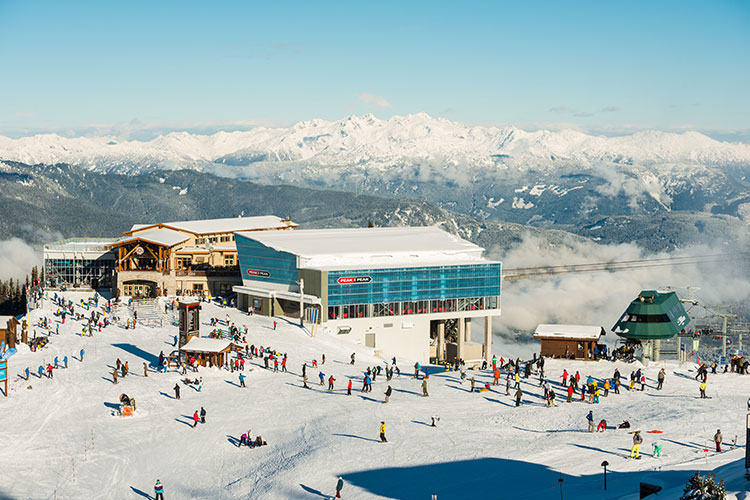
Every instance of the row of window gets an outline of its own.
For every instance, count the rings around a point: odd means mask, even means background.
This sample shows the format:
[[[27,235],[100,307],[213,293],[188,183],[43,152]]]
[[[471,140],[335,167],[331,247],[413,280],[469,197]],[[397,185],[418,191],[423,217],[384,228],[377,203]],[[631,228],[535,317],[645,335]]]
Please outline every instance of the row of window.
[[[194,260],[190,257],[178,257],[176,260],[177,269],[188,269],[191,265],[196,264],[200,264],[208,261],[206,257],[202,256],[196,256]],[[223,261],[224,259],[224,266],[230,267],[235,265],[235,259],[234,255],[225,255]]]
[[[212,237],[196,238],[196,244],[204,244],[206,243],[215,244],[218,242],[227,242],[234,241],[234,235],[230,235],[228,236]]]
[[[499,296],[481,297],[454,299],[411,301],[384,303],[335,306],[328,306],[328,320],[374,317],[386,317],[390,316],[465,311],[469,311],[499,308]]]

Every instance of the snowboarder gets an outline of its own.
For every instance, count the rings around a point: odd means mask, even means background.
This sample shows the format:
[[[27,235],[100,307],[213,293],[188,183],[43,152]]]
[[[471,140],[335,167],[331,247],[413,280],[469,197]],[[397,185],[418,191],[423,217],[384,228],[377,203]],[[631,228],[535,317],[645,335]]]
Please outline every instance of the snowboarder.
[[[206,423],[205,419],[206,415],[206,410],[202,407],[201,406],[200,415],[200,419],[201,423],[205,424]]]
[[[385,401],[383,401],[387,404],[389,401],[390,395],[391,397],[392,389],[391,387],[390,384],[385,392]]]
[[[176,400],[180,400],[180,388],[178,384],[175,384],[174,389],[173,387],[175,394],[175,398]]]
[[[594,431],[594,421],[593,412],[591,411],[590,410],[586,416],[586,418],[588,422],[588,432],[593,433]]]
[[[336,488],[336,498],[341,498],[341,491],[343,487],[343,479],[340,477],[339,476],[337,481]]]
[[[717,453],[721,453],[721,444],[723,440],[723,437],[720,430],[718,428],[717,431],[715,435],[714,436],[714,440],[716,447],[716,451]]]
[[[606,429],[607,427],[607,423],[605,419],[601,420],[596,429],[597,432],[604,432]]]
[[[640,459],[639,450],[642,443],[643,439],[640,434],[640,430],[636,430],[633,435],[633,446],[629,458]]]
[[[380,433],[380,438],[383,443],[387,442],[387,440],[385,434],[385,422],[381,420],[381,424],[379,429]]]
[[[162,500],[164,499],[163,494],[163,490],[164,492],[163,486],[159,479],[157,479],[157,480],[154,487],[155,495],[155,500]]]

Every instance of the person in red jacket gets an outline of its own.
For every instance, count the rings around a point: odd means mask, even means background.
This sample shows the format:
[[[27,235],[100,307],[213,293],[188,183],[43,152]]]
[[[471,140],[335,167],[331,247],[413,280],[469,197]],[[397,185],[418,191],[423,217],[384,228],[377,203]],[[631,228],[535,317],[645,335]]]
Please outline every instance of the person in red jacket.
[[[331,375],[328,380],[328,392],[333,392],[334,388],[334,383],[336,379]]]
[[[197,409],[194,413],[193,417],[194,423],[193,428],[195,428],[200,420],[200,417],[198,412]]]
[[[574,393],[573,385],[572,384],[568,386],[567,391],[567,402],[572,402],[572,398]]]
[[[353,380],[349,379],[347,390],[347,395],[351,395],[352,385],[352,381]]]
[[[568,374],[567,370],[564,370],[562,376],[562,386],[566,386],[567,384]]]

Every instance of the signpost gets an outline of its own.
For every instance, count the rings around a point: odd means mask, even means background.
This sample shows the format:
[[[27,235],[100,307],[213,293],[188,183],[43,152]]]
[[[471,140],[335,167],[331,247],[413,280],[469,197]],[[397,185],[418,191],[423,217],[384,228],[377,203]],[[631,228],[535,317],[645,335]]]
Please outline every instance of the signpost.
[[[7,366],[7,360],[0,360],[0,382],[4,382],[4,396],[7,397],[8,393],[8,389]]]
[[[606,461],[603,461],[601,465],[604,469],[604,489],[606,492],[607,486],[606,476],[607,470],[607,466],[610,464]]]

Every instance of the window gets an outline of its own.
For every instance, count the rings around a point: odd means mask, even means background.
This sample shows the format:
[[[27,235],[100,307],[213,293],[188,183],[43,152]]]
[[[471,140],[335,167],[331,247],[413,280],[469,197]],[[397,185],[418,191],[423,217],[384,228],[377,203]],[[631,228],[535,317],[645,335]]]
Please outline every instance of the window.
[[[179,269],[186,269],[190,267],[192,262],[191,257],[178,257],[176,260],[178,270]]]
[[[205,238],[197,238],[196,240],[196,244],[205,244]]]
[[[227,266],[233,266],[234,264],[234,255],[225,255],[224,258],[224,265]]]
[[[195,261],[197,263],[203,263],[205,260],[206,259],[202,256],[196,256]]]
[[[230,237],[228,236],[224,236],[220,237],[220,239],[221,242],[226,242],[230,241]]]
[[[328,320],[337,319],[340,317],[341,311],[340,312],[341,307],[339,306],[329,306],[328,309]]]
[[[379,303],[373,305],[373,316],[376,317],[393,316],[399,314],[399,303]]]
[[[211,237],[208,239],[209,243],[214,244],[217,242],[217,237]]]
[[[256,312],[261,312],[262,310],[262,302],[260,299],[254,298],[253,301],[253,310]]]
[[[342,318],[346,319],[349,318],[358,318],[369,317],[368,310],[368,306],[363,304],[356,305],[342,306]]]
[[[192,286],[193,291],[203,291],[203,284],[201,283],[194,283]]]

